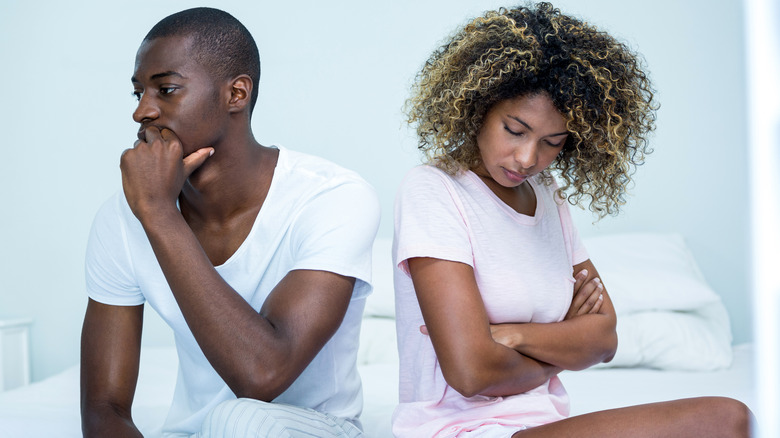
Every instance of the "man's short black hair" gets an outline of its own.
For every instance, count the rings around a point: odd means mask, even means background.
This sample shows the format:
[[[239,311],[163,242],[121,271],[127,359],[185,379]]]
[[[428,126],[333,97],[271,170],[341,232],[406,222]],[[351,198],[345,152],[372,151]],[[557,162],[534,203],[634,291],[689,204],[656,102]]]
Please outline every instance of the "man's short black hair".
[[[143,40],[150,41],[157,38],[172,36],[193,36],[193,46],[197,61],[208,69],[215,78],[229,79],[245,73],[253,80],[253,88],[250,103],[250,115],[257,101],[260,72],[260,60],[257,46],[248,29],[229,13],[213,8],[200,7],[185,10],[171,15],[163,19],[154,26]]]

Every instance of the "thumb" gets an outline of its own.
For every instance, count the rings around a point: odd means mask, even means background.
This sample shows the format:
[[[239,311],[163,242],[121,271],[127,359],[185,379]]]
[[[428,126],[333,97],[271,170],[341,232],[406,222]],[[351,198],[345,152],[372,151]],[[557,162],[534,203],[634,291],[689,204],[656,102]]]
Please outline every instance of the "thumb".
[[[194,152],[183,158],[183,164],[185,177],[188,177],[208,159],[214,153],[214,149],[210,147],[205,147],[207,148],[202,148]]]

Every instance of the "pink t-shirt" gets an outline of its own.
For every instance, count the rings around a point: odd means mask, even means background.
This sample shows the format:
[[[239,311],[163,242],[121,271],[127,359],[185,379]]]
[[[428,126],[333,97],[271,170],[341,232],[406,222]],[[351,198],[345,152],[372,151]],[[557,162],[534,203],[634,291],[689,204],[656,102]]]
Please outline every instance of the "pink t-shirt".
[[[527,393],[503,397],[477,396],[466,398],[449,386],[443,376],[429,337],[418,330],[424,323],[408,269],[407,260],[414,257],[430,257],[466,263],[472,267],[491,323],[557,322],[563,319],[570,305],[573,292],[572,266],[589,259],[572,223],[567,204],[553,196],[557,185],[545,185],[538,176],[528,180],[538,199],[534,216],[519,214],[502,201],[471,171],[463,172],[453,177],[432,166],[419,166],[409,172],[402,183],[395,202],[394,274],[397,327],[400,361],[400,403],[393,415],[393,432],[396,437],[456,437],[459,433],[497,424],[520,428],[537,426],[567,417],[569,412],[568,396],[557,376]]]

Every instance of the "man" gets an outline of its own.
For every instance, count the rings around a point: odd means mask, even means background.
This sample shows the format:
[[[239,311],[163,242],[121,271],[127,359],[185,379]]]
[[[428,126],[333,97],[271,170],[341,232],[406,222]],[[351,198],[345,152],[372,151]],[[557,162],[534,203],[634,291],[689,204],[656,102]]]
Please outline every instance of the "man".
[[[138,49],[132,82],[139,105],[132,116],[140,125],[135,146],[121,155],[123,191],[106,203],[97,214],[90,237],[86,261],[87,289],[90,297],[82,331],[81,423],[85,436],[141,436],[130,415],[138,370],[144,302],[148,302],[174,330],[180,365],[174,399],[162,432],[174,436],[296,436],[297,430],[312,436],[360,436],[361,387],[356,368],[356,350],[364,298],[370,291],[370,251],[378,223],[378,205],[374,191],[361,178],[326,161],[279,147],[262,147],[253,137],[249,120],[257,97],[260,64],[256,44],[244,26],[228,13],[208,8],[195,8],[169,16],[153,27]]]

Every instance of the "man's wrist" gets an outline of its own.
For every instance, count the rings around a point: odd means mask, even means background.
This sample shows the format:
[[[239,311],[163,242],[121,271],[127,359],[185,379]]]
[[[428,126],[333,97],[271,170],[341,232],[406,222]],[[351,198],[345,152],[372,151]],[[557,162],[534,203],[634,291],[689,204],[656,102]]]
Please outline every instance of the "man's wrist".
[[[137,207],[134,213],[143,226],[148,231],[161,227],[166,228],[171,224],[183,218],[175,203],[166,204],[164,203],[157,203]]]

